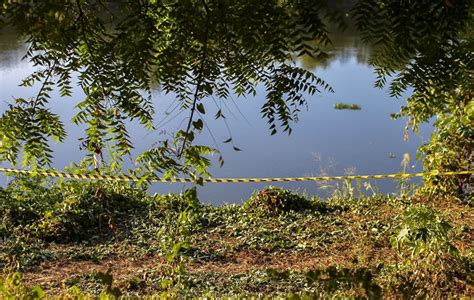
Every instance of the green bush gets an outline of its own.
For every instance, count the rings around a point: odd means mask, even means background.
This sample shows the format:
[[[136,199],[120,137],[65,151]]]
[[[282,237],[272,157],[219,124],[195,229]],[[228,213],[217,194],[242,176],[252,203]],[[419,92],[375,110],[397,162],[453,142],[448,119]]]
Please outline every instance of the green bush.
[[[463,105],[453,105],[454,108],[452,113],[439,115],[434,125],[436,129],[431,138],[430,142],[424,145],[420,149],[420,153],[424,154],[424,167],[426,171],[437,170],[442,171],[451,171],[472,170],[474,163],[474,157],[473,153],[474,145],[474,102],[470,99]],[[460,175],[456,176],[428,176],[424,178],[425,186],[423,190],[428,196],[441,195],[458,198],[464,202],[471,203],[474,195],[473,175]]]
[[[402,294],[404,298],[424,298],[428,296],[435,298],[443,298],[450,294],[455,294],[459,292],[459,287],[451,283],[456,282],[469,282],[465,276],[469,273],[466,263],[453,243],[452,226],[432,209],[425,206],[415,206],[407,209],[400,217],[400,222],[391,238],[392,245],[401,255],[401,260],[397,260],[397,264],[393,266],[388,266],[387,270],[390,270],[388,276],[391,288]]]
[[[450,241],[450,234],[452,227],[449,223],[437,215],[433,209],[425,206],[415,206],[407,209],[400,217],[400,223],[396,228],[395,232],[391,239],[392,246],[402,253],[409,253],[412,258],[420,256],[434,258],[445,252],[452,254],[458,254],[457,250]]]

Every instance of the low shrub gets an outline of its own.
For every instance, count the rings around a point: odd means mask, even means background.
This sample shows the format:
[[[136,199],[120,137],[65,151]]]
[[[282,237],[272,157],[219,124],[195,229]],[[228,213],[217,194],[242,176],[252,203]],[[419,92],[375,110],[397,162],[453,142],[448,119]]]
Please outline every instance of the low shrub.
[[[147,195],[127,186],[115,184],[102,184],[95,182],[84,182],[70,181],[53,183],[49,188],[43,180],[29,178],[19,178],[12,181],[0,194],[0,212],[2,216],[0,227],[0,238],[5,239],[20,232],[29,236],[38,238],[48,242],[59,242],[80,241],[115,229],[116,221],[138,210],[146,209],[147,204],[143,200]]]
[[[452,227],[448,222],[437,215],[433,209],[425,206],[416,206],[406,209],[400,217],[400,224],[395,228],[395,232],[391,239],[392,245],[395,248],[402,254],[407,253],[413,258],[421,256],[429,258],[443,253],[448,253],[456,256],[458,252],[450,240],[450,234]]]

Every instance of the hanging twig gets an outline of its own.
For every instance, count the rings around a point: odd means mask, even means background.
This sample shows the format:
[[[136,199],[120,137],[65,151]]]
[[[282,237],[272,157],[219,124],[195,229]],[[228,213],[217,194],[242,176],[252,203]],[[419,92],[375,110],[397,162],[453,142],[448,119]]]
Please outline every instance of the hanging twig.
[[[184,151],[193,119],[194,114],[196,109],[197,103],[199,100],[199,94],[203,80],[205,63],[206,57],[207,57],[208,41],[210,17],[210,13],[209,8],[204,0],[202,2],[206,12],[206,27],[204,35],[203,48],[201,55],[200,64],[197,80],[195,92],[193,98],[193,103],[191,109],[190,117],[186,128],[183,142],[181,148],[178,153],[178,158],[180,158]]]

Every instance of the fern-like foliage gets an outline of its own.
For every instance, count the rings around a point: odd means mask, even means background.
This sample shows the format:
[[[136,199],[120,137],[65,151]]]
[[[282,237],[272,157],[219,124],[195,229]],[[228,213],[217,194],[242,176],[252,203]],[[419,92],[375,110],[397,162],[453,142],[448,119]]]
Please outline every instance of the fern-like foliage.
[[[411,116],[415,125],[425,121],[439,113],[449,112],[449,108],[444,105],[445,93],[453,93],[456,89],[472,90],[474,80],[472,71],[474,66],[473,41],[469,34],[472,30],[473,7],[471,1],[386,1],[370,0],[368,1],[359,1],[353,10],[354,17],[365,41],[372,44],[374,49],[370,62],[375,68],[377,76],[376,86],[382,87],[389,82],[390,94],[395,97],[400,97],[406,90],[413,89],[413,94],[408,100],[408,105],[402,109],[402,115]]]
[[[426,170],[471,170],[474,162],[472,153],[474,136],[473,92],[474,84],[474,41],[472,33],[474,29],[474,6],[470,0],[451,1],[447,0],[425,1],[387,1],[369,0],[359,2],[353,11],[358,28],[362,33],[365,41],[373,44],[374,50],[370,62],[375,68],[377,76],[376,86],[381,87],[388,85],[390,94],[395,97],[401,97],[406,92],[412,92],[398,114],[392,114],[395,118],[408,117],[407,128],[411,125],[416,132],[420,123],[426,122],[435,117],[435,131],[430,142],[419,149],[424,158],[424,165]],[[473,192],[472,175],[451,177],[425,177],[426,188],[433,194],[447,193],[470,201]]]
[[[203,130],[205,109],[216,97],[225,102],[233,93],[239,96],[255,95],[257,85],[264,85],[267,96],[261,114],[268,120],[272,135],[280,125],[284,131],[291,132],[291,122],[296,121],[300,109],[306,105],[307,98],[323,89],[332,90],[321,78],[297,66],[294,60],[295,55],[325,56],[320,46],[330,44],[326,22],[335,20],[342,24],[342,20],[326,1],[292,0],[286,1],[168,0],[103,2],[86,0],[38,1],[11,0],[0,8],[1,19],[28,38],[29,48],[25,58],[34,63],[38,70],[24,81],[24,85],[44,84],[38,96],[25,101],[38,108],[28,110],[31,120],[24,124],[13,116],[23,105],[19,99],[0,119],[0,126],[5,133],[1,144],[0,159],[15,163],[22,152],[27,158],[25,164],[48,165],[51,161],[48,137],[64,138],[64,129],[58,117],[48,111],[49,93],[55,86],[63,97],[72,96],[71,86],[78,84],[86,96],[77,105],[77,113],[71,121],[87,126],[86,134],[81,140],[81,146],[88,151],[90,164],[98,168],[105,161],[111,170],[119,170],[123,158],[129,155],[133,145],[126,127],[127,120],[136,119],[148,129],[153,130],[154,114],[150,91],[157,86],[165,93],[174,94],[182,110],[189,112],[188,121],[173,141],[164,141],[158,149],[151,149],[139,157],[138,163],[160,163],[158,170],[173,173],[188,163],[200,170],[207,162],[194,160],[199,149],[209,154],[207,147],[192,148],[194,134]]]

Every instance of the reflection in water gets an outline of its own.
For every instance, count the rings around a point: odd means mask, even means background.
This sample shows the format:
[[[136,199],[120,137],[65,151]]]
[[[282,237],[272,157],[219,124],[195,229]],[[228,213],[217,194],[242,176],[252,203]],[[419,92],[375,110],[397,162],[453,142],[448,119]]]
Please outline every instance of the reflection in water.
[[[303,67],[309,70],[322,69],[327,69],[332,61],[339,61],[342,63],[346,63],[355,58],[357,63],[363,65],[367,64],[371,52],[369,45],[363,43],[358,33],[354,29],[353,25],[349,24],[347,28],[343,31],[336,27],[335,26],[328,28],[332,44],[322,48],[329,56],[326,58],[313,58],[307,55],[300,57],[300,61]]]
[[[271,136],[266,123],[261,119],[260,108],[264,101],[260,93],[253,99],[235,99],[222,107],[228,117],[226,125],[210,117],[206,120],[209,130],[197,138],[197,143],[212,145],[216,139],[226,162],[223,168],[214,167],[210,170],[214,177],[288,177],[344,174],[351,166],[360,174],[390,173],[401,171],[400,159],[390,159],[389,154],[401,158],[405,152],[414,157],[418,146],[429,137],[431,126],[421,127],[419,136],[413,136],[409,142],[403,142],[404,120],[390,120],[389,114],[398,111],[402,103],[390,98],[386,91],[373,88],[374,77],[372,68],[367,65],[370,49],[362,44],[356,33],[349,30],[343,33],[331,28],[333,45],[326,60],[315,60],[309,57],[302,57],[300,63],[328,82],[335,90],[335,94],[323,94],[309,99],[308,110],[301,113],[299,122],[293,126],[293,134],[289,136],[282,134]],[[0,39],[0,112],[4,111],[12,96],[29,97],[36,91],[18,87],[18,83],[34,69],[31,65],[21,60],[26,48],[11,32],[2,32]],[[85,134],[82,129],[68,122],[74,114],[74,104],[81,100],[82,92],[76,88],[72,99],[61,98],[55,93],[52,102],[52,110],[61,115],[69,135],[65,143],[55,146],[55,167],[61,169],[73,161],[78,162],[84,154],[79,148],[77,140]],[[239,202],[247,199],[254,190],[263,188],[267,183],[257,184],[209,184],[199,190],[200,198],[204,201],[216,204],[227,202]],[[134,156],[145,150],[159,138],[158,133],[148,133],[136,123],[131,123],[129,129],[135,145]],[[155,124],[164,118],[164,111],[173,104],[172,95],[164,95],[157,91],[153,96],[157,113]],[[278,186],[305,191],[309,194],[327,195],[315,182],[279,183]],[[183,118],[174,111],[160,129],[169,132],[177,131]],[[185,185],[156,184],[151,187],[151,192],[179,192]],[[334,103],[347,102],[362,106],[362,111],[339,111],[334,109]],[[395,185],[392,180],[381,180],[370,184],[383,192],[394,191]],[[233,139],[242,152],[233,151],[231,146],[220,143],[229,138],[229,126]],[[420,171],[422,166],[415,164],[413,170]],[[6,178],[0,174],[1,183],[5,184]],[[134,167],[130,160],[126,167]],[[330,167],[323,164],[327,161],[331,163]],[[319,158],[315,160],[314,152]]]
[[[10,29],[0,29],[0,65],[1,69],[13,67],[18,64],[19,60],[22,58],[26,51],[26,46],[21,39],[19,39],[15,32]]]

